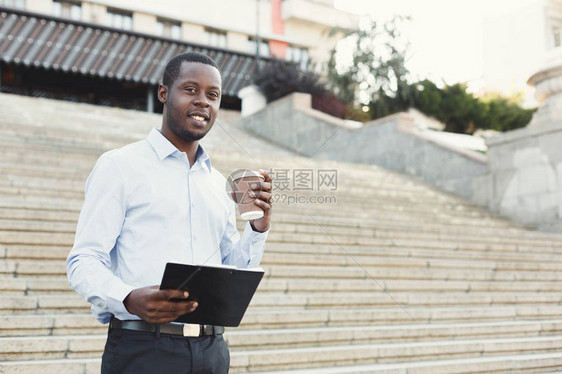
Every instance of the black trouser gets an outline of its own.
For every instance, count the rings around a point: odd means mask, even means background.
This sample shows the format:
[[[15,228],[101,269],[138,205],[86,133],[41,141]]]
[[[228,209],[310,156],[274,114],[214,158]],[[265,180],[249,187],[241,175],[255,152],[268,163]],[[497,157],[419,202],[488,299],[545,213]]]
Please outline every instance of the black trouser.
[[[230,357],[227,345],[222,335],[206,336],[195,338],[188,338],[181,336],[117,329],[110,329],[102,359],[101,374],[157,374],[161,373],[180,374],[224,374],[228,373],[230,362]]]

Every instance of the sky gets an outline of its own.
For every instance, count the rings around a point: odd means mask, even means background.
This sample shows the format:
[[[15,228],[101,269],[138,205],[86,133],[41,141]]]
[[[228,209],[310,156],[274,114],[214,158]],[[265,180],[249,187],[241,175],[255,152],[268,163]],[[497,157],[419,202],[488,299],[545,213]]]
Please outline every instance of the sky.
[[[511,10],[515,10],[537,0],[335,0],[335,7],[358,14],[367,14],[379,21],[389,19],[393,14],[408,15],[412,18],[408,29],[403,31],[410,43],[407,66],[411,72],[414,79],[428,78],[436,82],[443,79],[446,83],[467,82],[472,89],[476,90],[483,85],[483,23],[486,18],[494,18]]]

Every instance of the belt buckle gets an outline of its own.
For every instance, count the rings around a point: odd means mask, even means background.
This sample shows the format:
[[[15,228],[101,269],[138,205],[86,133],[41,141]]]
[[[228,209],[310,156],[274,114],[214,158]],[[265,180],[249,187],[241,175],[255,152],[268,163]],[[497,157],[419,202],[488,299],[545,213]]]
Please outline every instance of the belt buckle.
[[[183,327],[183,336],[186,337],[199,337],[200,335],[201,329],[200,325],[196,324],[184,324]]]

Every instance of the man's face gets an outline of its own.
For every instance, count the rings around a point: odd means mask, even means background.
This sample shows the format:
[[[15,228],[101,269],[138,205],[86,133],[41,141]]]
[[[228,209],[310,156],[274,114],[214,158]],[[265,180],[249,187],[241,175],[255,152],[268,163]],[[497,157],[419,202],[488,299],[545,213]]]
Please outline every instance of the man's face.
[[[159,96],[165,100],[165,117],[163,129],[175,139],[170,139],[174,144],[176,139],[182,142],[191,142],[200,140],[209,132],[213,125],[219,109],[221,98],[221,77],[219,72],[215,67],[203,63],[191,62],[183,62],[177,77],[170,87],[159,86]]]

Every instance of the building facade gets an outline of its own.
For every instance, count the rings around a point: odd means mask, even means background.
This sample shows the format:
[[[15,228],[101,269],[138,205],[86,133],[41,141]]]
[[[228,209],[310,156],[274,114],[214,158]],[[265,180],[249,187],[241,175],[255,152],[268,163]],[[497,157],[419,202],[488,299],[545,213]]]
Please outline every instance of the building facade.
[[[483,78],[486,91],[499,92],[505,94],[514,94],[523,93],[525,106],[536,106],[537,102],[534,98],[534,89],[527,84],[527,80],[539,69],[547,57],[548,51],[561,45],[562,39],[562,0],[529,0],[515,10],[486,20],[484,24]]]
[[[1,91],[59,97],[45,88],[57,91],[55,81],[67,92],[73,92],[81,86],[91,86],[93,92],[77,92],[74,99],[108,105],[119,105],[117,101],[103,96],[104,87],[121,96],[136,97],[135,103],[123,106],[139,109],[144,106],[150,110],[157,104],[152,93],[157,85],[167,59],[183,50],[201,50],[219,60],[226,83],[225,106],[233,108],[239,107],[237,91],[248,84],[260,63],[266,63],[272,57],[290,60],[305,68],[313,62],[319,66],[326,60],[338,37],[329,37],[328,32],[334,27],[353,28],[358,26],[358,16],[338,10],[333,6],[333,0],[208,0],[204,2],[188,0],[145,0],[141,1],[109,0],[0,0],[0,67],[2,71]],[[41,87],[29,88],[30,84]]]

